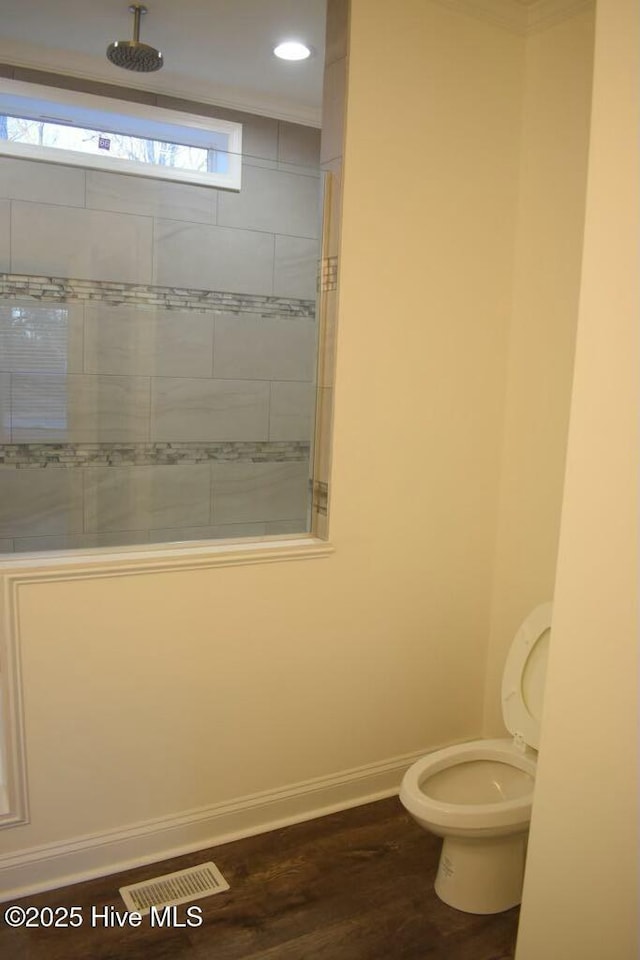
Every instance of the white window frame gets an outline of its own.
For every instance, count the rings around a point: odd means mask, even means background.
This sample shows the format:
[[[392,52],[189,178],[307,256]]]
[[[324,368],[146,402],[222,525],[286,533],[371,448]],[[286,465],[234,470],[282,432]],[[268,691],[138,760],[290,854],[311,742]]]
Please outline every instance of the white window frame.
[[[227,173],[201,172],[141,163],[108,156],[87,154],[71,150],[14,142],[0,139],[0,155],[144,177],[239,191],[241,187],[242,127],[239,123],[170,110],[158,107],[41,85],[0,78],[0,113],[5,113],[2,104],[2,95],[7,94],[28,97],[51,105],[51,113],[45,118],[51,120],[53,116],[73,122],[74,109],[94,110],[102,114],[113,115],[113,133],[124,132],[118,130],[118,116],[140,120],[140,136],[145,137],[145,122],[154,121],[176,125],[186,130],[193,129],[199,132],[224,133],[229,137],[229,168]],[[32,119],[46,119],[34,111]],[[102,122],[95,125],[102,130]],[[199,137],[197,146],[203,146]]]

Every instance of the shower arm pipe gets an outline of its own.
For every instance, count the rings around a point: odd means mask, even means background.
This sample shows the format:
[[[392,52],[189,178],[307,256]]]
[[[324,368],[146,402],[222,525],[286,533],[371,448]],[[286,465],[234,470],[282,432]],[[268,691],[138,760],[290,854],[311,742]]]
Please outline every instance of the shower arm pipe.
[[[143,5],[139,4],[134,4],[128,7],[130,12],[134,14],[133,37],[134,42],[140,42],[140,26],[141,16],[147,12],[147,8]]]

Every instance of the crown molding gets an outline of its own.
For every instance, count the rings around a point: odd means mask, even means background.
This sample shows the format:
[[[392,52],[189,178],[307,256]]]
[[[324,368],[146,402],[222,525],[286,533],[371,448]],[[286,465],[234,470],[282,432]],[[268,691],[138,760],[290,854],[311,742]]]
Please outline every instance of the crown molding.
[[[525,35],[542,30],[591,8],[595,5],[595,0],[431,0],[440,5],[459,13],[469,15],[488,22],[519,35]]]
[[[536,0],[527,8],[527,33],[533,33],[538,32],[595,7],[595,0]]]
[[[439,5],[461,14],[472,16],[478,19],[486,21],[517,34],[525,34],[527,26],[527,13],[526,8],[516,0],[431,0]]]
[[[110,64],[92,56],[44,48],[32,44],[0,39],[0,61],[19,69],[49,72],[80,80],[88,80],[126,89],[133,89],[152,94],[172,97],[314,127],[321,127],[321,106],[316,108],[263,95],[256,91],[242,90],[234,87],[216,86],[199,79],[164,70],[160,73],[139,75],[132,72],[123,83]]]

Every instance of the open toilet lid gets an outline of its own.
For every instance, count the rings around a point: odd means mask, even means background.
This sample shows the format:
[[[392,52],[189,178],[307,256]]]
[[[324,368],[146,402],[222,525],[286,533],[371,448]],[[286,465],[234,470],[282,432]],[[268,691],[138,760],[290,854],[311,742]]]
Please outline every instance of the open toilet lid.
[[[511,734],[534,749],[538,749],[546,672],[552,610],[551,601],[535,608],[524,621],[514,637],[504,668],[502,686],[502,708],[505,725]]]

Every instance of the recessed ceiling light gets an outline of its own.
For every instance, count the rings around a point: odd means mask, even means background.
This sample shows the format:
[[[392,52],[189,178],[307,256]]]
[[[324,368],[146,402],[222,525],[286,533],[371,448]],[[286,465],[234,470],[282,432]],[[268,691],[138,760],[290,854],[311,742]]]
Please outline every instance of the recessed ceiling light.
[[[276,46],[273,51],[275,56],[281,59],[294,61],[303,60],[309,57],[311,53],[311,49],[299,41],[286,41]]]

